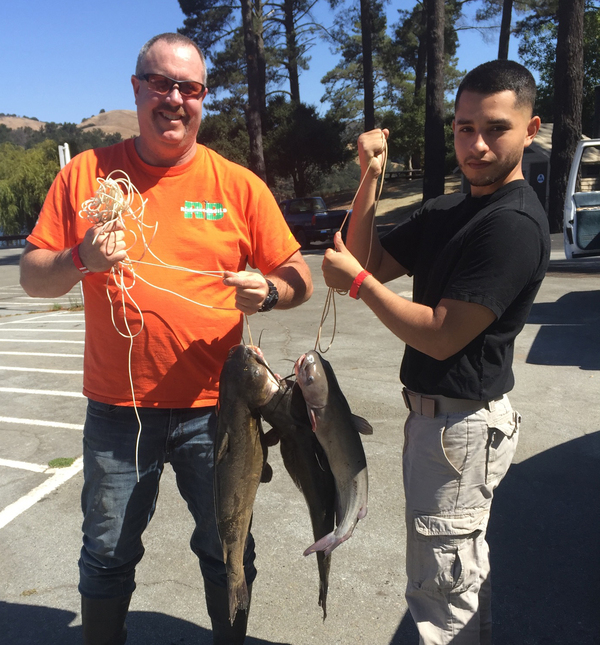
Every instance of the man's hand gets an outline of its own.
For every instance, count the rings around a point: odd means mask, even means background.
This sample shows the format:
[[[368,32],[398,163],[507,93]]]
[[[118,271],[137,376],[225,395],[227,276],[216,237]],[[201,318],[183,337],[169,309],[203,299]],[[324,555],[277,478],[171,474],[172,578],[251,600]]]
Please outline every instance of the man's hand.
[[[323,276],[327,285],[332,288],[346,291],[350,289],[355,278],[364,269],[361,265],[346,247],[342,240],[341,233],[337,232],[334,237],[335,251],[331,249],[326,250],[322,265]]]
[[[364,173],[371,163],[370,169],[373,175],[377,177],[381,174],[386,141],[389,135],[389,130],[385,129],[377,129],[361,134],[358,139],[358,150],[361,169]]]
[[[113,265],[127,258],[127,252],[125,238],[125,227],[118,219],[108,224],[98,224],[87,230],[78,250],[81,260],[87,269],[92,272],[102,272],[109,271]]]
[[[259,310],[268,294],[269,288],[265,278],[261,274],[247,271],[234,272],[230,271],[225,271],[225,276],[223,282],[226,286],[231,286],[236,288],[235,301],[236,308],[248,315],[252,315]]]

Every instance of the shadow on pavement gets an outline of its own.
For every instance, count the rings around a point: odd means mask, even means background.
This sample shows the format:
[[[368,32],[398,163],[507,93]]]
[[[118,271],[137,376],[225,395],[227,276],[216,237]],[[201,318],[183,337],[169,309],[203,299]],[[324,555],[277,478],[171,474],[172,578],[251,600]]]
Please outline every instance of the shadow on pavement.
[[[0,601],[0,626],[1,642],[14,645],[80,645],[82,641],[81,626],[69,627],[76,616],[75,612],[41,606],[8,603]],[[127,645],[212,645],[212,632],[193,623],[161,613],[133,611],[127,617],[128,634]],[[246,645],[291,645],[287,643],[277,643],[248,636],[245,641]]]
[[[498,644],[541,645],[598,645],[600,641],[600,515],[597,504],[600,487],[600,430],[565,443],[512,466],[495,495],[488,533],[491,555],[493,583],[493,626],[494,642]],[[389,645],[416,645],[418,639],[412,618],[407,613]]]
[[[542,325],[532,345],[526,363],[542,365],[575,365],[584,370],[600,370],[600,337],[598,330],[600,323],[600,291],[574,291],[565,295],[553,303],[534,303],[527,323]]]

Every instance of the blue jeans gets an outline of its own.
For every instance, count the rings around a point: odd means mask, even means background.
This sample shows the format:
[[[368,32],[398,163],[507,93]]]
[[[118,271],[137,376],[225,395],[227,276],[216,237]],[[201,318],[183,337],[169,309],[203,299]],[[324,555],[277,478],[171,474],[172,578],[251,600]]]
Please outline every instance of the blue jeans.
[[[215,408],[177,409],[138,408],[142,426],[138,449],[139,483],[136,472],[136,444],[139,426],[133,407],[114,406],[89,400],[83,437],[84,483],[82,493],[83,527],[83,545],[79,562],[80,576],[79,592],[89,598],[105,599],[131,594],[135,588],[135,568],[143,555],[142,535],[154,513],[158,496],[160,478],[166,462],[170,462],[176,474],[177,486],[196,522],[190,543],[192,551],[198,556],[202,575],[216,585],[225,587],[227,580],[222,549],[217,530],[213,488],[213,451],[216,432]],[[246,579],[249,585],[256,577],[254,543],[250,534],[244,558]]]

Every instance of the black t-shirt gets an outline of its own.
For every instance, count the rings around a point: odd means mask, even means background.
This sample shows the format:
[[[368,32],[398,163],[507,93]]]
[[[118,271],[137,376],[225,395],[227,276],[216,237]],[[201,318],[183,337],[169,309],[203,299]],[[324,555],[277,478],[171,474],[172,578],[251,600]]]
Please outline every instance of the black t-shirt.
[[[408,220],[398,226],[382,239],[383,248],[414,276],[413,301],[435,308],[443,297],[481,304],[493,311],[497,319],[461,351],[443,361],[437,360],[407,345],[399,376],[407,388],[419,393],[477,400],[494,400],[512,389],[514,382],[512,367],[514,340],[523,327],[548,265],[550,250],[550,242],[547,216],[532,188],[522,179],[505,185],[491,195],[479,198],[463,194],[445,195],[429,201]]]

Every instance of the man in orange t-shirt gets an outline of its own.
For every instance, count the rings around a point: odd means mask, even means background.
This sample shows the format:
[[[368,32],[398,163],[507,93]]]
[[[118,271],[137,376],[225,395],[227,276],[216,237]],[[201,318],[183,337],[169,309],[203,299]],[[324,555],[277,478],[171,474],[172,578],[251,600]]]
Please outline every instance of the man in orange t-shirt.
[[[79,562],[84,645],[125,643],[125,620],[135,583],[135,567],[143,555],[141,536],[153,514],[164,464],[169,460],[177,474],[178,487],[197,523],[190,543],[200,562],[215,645],[244,643],[248,612],[240,612],[230,626],[223,555],[216,527],[213,493],[213,448],[219,373],[231,346],[241,342],[242,315],[299,305],[312,295],[312,283],[309,271],[269,189],[254,174],[195,142],[207,90],[205,60],[195,43],[180,34],[160,34],[143,45],[132,80],[141,136],[110,147],[82,153],[63,169],[54,182],[21,259],[21,284],[30,296],[53,297],[66,293],[78,282],[83,280],[86,326],[84,362],[84,394],[89,398],[84,432],[83,545]],[[99,181],[115,170],[127,175],[144,200],[143,217],[103,227],[78,215],[83,203],[95,195]],[[249,586],[256,575],[253,540],[250,535],[244,560]],[[113,267],[121,269],[122,285],[114,279]],[[246,271],[247,264],[261,272]]]

